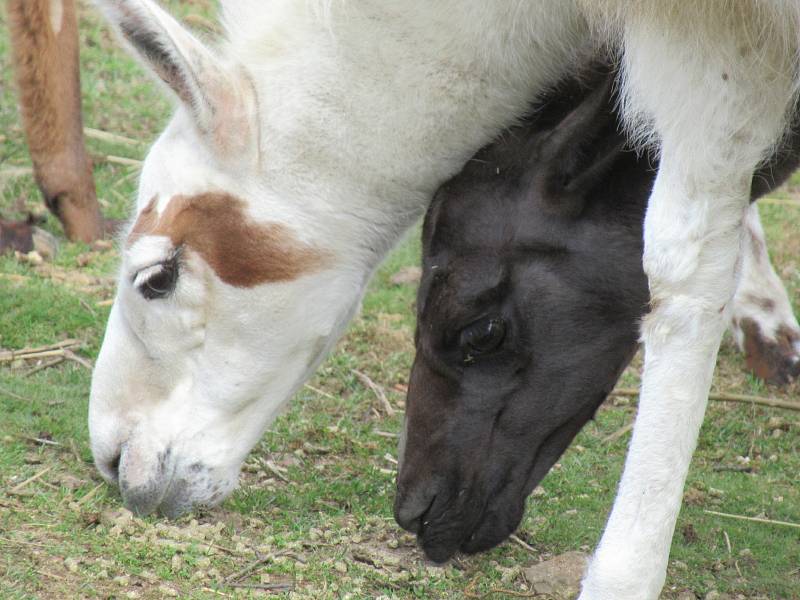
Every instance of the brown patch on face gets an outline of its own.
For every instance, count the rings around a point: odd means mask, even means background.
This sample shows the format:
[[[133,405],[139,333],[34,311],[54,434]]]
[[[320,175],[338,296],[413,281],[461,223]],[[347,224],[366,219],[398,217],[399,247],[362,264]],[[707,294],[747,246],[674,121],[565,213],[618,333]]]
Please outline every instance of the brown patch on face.
[[[800,356],[793,346],[800,337],[797,332],[784,326],[778,329],[775,340],[769,340],[763,335],[759,326],[754,320],[746,318],[740,321],[739,326],[744,335],[744,348],[747,367],[758,377],[768,382],[780,385],[789,383],[800,375]]]
[[[326,253],[300,242],[286,226],[276,223],[254,223],[245,215],[245,202],[229,194],[212,192],[193,196],[174,196],[159,216],[155,196],[140,213],[127,240],[128,248],[142,235],[159,235],[169,237],[175,247],[186,247],[198,253],[224,282],[237,287],[251,287],[263,283],[293,280],[302,275],[319,269],[326,259]]]

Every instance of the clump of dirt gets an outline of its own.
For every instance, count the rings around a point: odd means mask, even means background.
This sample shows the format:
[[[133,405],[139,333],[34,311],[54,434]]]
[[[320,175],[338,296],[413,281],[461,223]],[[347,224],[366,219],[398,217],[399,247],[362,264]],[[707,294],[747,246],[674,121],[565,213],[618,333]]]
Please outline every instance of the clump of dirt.
[[[575,597],[580,591],[580,583],[587,566],[588,556],[581,552],[572,551],[523,569],[523,573],[530,584],[533,591],[537,594],[547,595],[558,600],[569,600]]]

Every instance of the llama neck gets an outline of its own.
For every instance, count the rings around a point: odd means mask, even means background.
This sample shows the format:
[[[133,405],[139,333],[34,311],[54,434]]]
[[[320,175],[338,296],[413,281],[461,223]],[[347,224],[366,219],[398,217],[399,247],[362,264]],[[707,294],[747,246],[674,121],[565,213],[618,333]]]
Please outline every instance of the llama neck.
[[[225,11],[232,41],[228,51],[246,65],[254,78],[259,97],[262,124],[263,178],[277,195],[302,205],[322,236],[335,230],[341,252],[350,252],[370,270],[424,210],[438,186],[459,170],[472,154],[526,111],[535,94],[554,81],[572,59],[585,34],[580,19],[553,18],[552,11],[574,11],[568,2],[552,6],[456,0],[431,3],[427,0],[390,3],[380,0],[365,0],[332,6],[329,15],[315,10],[306,2],[277,2],[268,10],[259,2],[258,15],[269,14],[269,23],[260,24],[243,14],[249,4],[236,2]],[[564,31],[564,22],[571,22],[571,30]]]

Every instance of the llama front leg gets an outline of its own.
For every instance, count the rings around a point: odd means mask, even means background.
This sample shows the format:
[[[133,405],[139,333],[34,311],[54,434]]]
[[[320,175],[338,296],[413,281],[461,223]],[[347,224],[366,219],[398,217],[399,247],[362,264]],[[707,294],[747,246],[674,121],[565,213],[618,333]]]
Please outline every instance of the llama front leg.
[[[800,326],[794,314],[786,289],[771,264],[757,206],[753,204],[747,212],[744,225],[745,231],[740,281],[733,300],[731,330],[738,347],[745,355],[747,366],[756,376],[771,383],[788,384],[800,374]]]
[[[68,239],[90,241],[103,236],[103,222],[96,196],[91,162],[84,148],[82,124],[78,58],[78,32],[74,0],[8,0],[8,10],[15,72],[23,121],[36,179],[49,209],[61,221]]]
[[[581,600],[656,600],[663,586],[672,536],[681,502],[683,487],[703,417],[720,340],[729,318],[737,280],[752,173],[782,132],[793,93],[794,53],[785,51],[784,41],[753,35],[752,24],[769,19],[768,6],[747,2],[738,3],[736,12],[719,3],[679,3],[678,7],[656,2],[618,3],[624,23],[624,84],[626,116],[651,124],[661,144],[661,164],[646,213],[644,267],[650,282],[651,308],[642,325],[645,360],[638,414],[621,482],[609,520],[584,581]],[[772,35],[791,24],[777,18],[762,30]]]
[[[651,286],[652,309],[643,322],[642,337],[646,354],[638,413],[623,475],[609,521],[584,583],[582,600],[656,599],[663,585],[669,548],[682,497],[683,486],[703,418],[719,343],[727,322],[727,306],[736,286],[736,263],[740,251],[743,216],[747,206],[747,186],[742,177],[736,190],[727,190],[723,202],[716,193],[688,194],[681,173],[670,168],[670,158],[666,146],[645,222],[645,263]]]

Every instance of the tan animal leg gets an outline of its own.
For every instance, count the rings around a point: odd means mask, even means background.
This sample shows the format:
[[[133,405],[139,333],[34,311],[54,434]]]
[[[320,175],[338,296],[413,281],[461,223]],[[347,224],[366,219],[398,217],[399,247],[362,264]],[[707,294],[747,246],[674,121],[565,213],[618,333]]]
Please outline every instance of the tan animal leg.
[[[68,239],[90,241],[103,236],[103,222],[96,196],[91,161],[85,150],[83,138],[79,76],[77,19],[74,0],[7,0],[16,79],[18,85],[22,117],[37,181],[49,210],[60,219]]]

